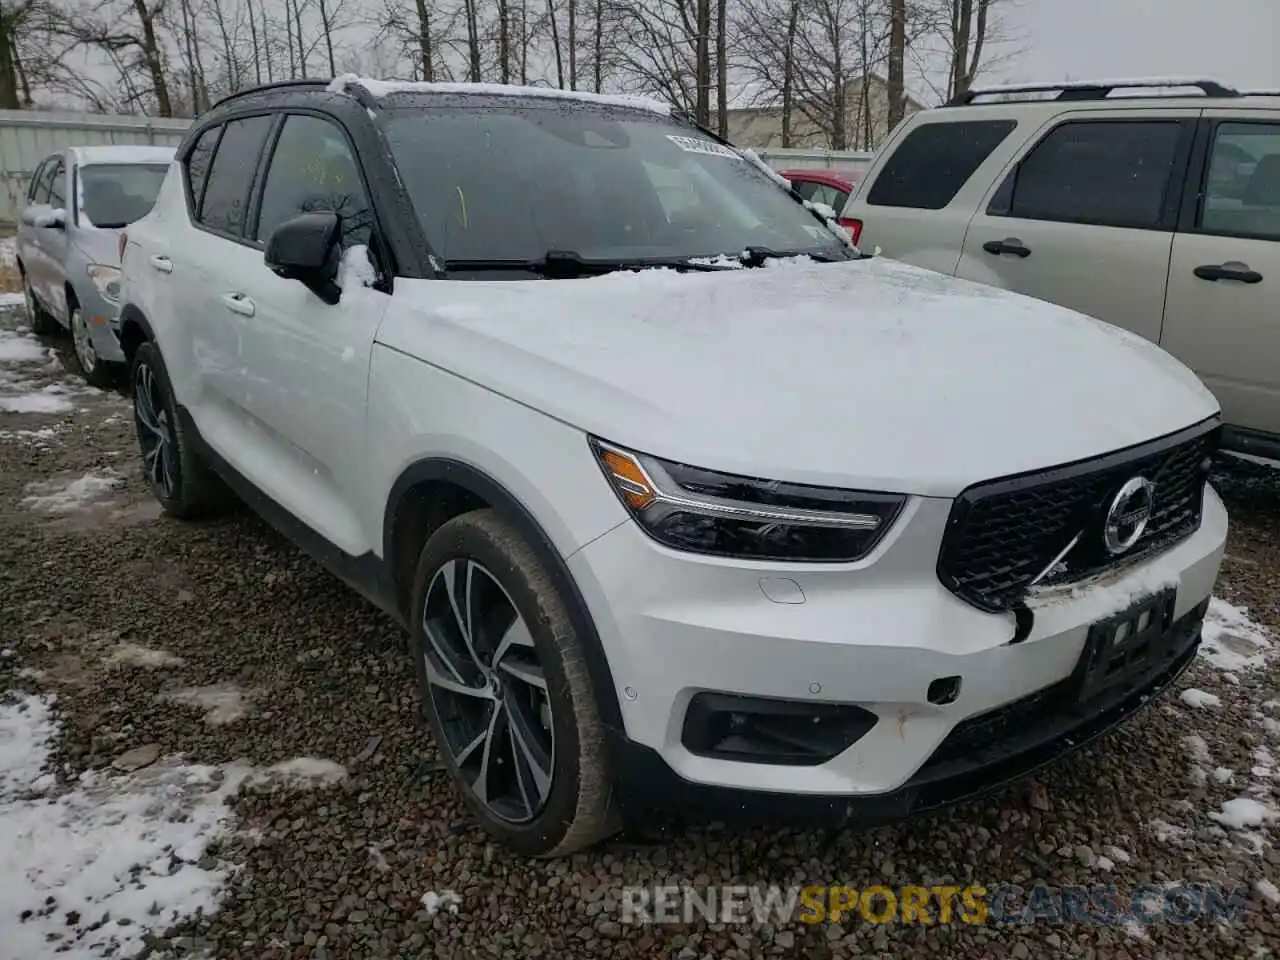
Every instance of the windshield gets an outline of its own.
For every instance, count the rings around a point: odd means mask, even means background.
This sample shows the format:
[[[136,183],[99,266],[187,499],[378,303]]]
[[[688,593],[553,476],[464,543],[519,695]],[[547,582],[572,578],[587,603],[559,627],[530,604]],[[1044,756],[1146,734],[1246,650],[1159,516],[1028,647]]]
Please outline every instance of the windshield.
[[[552,99],[497,97],[445,105],[438,98],[398,95],[383,114],[383,128],[400,175],[433,251],[448,261],[535,261],[551,252],[570,251],[586,260],[650,261],[738,255],[747,248],[844,258],[840,243],[825,226],[755,166],[733,151],[664,116],[630,109]]]
[[[165,164],[94,164],[79,167],[80,191],[80,216],[94,226],[102,228],[115,228],[127,226],[148,213],[153,206],[168,168]]]

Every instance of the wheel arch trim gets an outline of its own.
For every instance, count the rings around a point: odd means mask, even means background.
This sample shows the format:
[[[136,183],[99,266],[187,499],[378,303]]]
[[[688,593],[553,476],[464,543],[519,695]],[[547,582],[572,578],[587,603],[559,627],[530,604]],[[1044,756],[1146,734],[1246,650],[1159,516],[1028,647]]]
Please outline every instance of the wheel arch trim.
[[[447,481],[477,496],[515,527],[545,565],[566,606],[571,624],[583,645],[600,718],[604,725],[623,733],[624,729],[617,691],[600,636],[585,600],[565,560],[530,509],[501,483],[475,466],[448,457],[431,457],[418,460],[406,467],[393,484],[384,509],[383,528],[383,557],[389,565],[395,556],[395,521],[402,503],[411,489],[424,482]],[[412,613],[407,618],[412,629]]]

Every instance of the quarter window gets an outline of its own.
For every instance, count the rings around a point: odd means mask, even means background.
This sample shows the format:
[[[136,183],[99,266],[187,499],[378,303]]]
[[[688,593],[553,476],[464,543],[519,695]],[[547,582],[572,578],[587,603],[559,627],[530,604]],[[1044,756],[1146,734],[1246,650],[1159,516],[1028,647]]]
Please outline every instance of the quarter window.
[[[199,211],[209,171],[210,163],[222,128],[220,124],[203,131],[188,155],[186,163],[186,174],[192,202],[192,209]]]
[[[1218,125],[1209,164],[1207,180],[1197,226],[1203,232],[1225,235],[1280,240],[1280,123],[1257,123],[1231,122]]]
[[[1014,120],[990,120],[984,121],[938,122],[921,125],[909,132],[889,157],[867,195],[868,205],[937,210],[946,207],[977,169],[1017,126]]]
[[[219,142],[209,171],[199,212],[199,220],[211,230],[239,237],[245,236],[246,210],[254,173],[272,120],[270,116],[262,115],[227,122],[223,135]]]
[[[988,213],[998,216],[1132,228],[1159,228],[1163,221],[1183,125],[1179,120],[1128,121],[1065,122],[1048,133],[1019,164],[994,197]]]
[[[292,115],[287,117],[276,144],[265,183],[255,236],[263,243],[281,223],[301,214],[320,211],[332,211],[340,216],[343,247],[368,243],[372,225],[372,213],[356,161],[343,131],[332,121],[309,115]]]

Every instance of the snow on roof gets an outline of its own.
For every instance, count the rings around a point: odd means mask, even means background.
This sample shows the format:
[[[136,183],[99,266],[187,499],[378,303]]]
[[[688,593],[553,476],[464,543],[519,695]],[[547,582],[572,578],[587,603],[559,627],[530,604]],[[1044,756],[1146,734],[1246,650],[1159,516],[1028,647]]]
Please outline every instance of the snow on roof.
[[[163,147],[131,144],[129,145],[102,145],[82,147],[72,147],[70,151],[79,165],[86,165],[102,163],[146,164],[151,163],[167,163],[173,159],[175,152],[174,147]]]
[[[345,93],[348,85],[358,85],[377,98],[400,92],[481,94],[520,97],[558,98],[576,100],[582,102],[642,109],[665,116],[670,115],[670,106],[652,98],[617,94],[602,94],[553,88],[487,83],[449,83],[382,80],[360,77],[354,74],[344,74],[333,79],[327,88],[330,92]]]

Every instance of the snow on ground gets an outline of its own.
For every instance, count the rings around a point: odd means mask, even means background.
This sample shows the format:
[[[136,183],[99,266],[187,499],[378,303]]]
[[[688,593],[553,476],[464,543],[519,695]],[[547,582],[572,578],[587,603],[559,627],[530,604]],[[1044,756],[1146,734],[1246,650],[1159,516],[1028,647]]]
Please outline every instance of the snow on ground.
[[[1221,702],[1219,696],[1194,688],[1189,688],[1182,691],[1180,698],[1183,702],[1190,706],[1199,708],[1220,706]]]
[[[442,909],[451,914],[456,914],[459,906],[462,901],[458,894],[451,890],[443,890],[438,892],[434,891],[427,891],[420,899],[429,917],[437,915]]]
[[[64,514],[83,509],[93,502],[105,496],[122,482],[122,477],[111,475],[100,475],[89,473],[70,481],[60,480],[41,481],[27,485],[27,496],[23,498],[23,504],[34,511],[56,514]]]
[[[35,391],[16,393],[0,393],[0,411],[16,413],[63,413],[72,410],[74,405],[69,398],[67,388],[59,384],[52,384]]]
[[[134,643],[127,642],[119,644],[107,659],[107,664],[148,668],[155,668],[181,665],[185,662],[182,658],[163,650],[153,649]]]
[[[1198,653],[1214,667],[1222,671],[1241,672],[1260,667],[1268,657],[1272,646],[1269,632],[1249,617],[1247,611],[1214,596],[1211,601],[1203,630],[1203,641]]]
[[[0,330],[0,363],[17,363],[36,362],[46,359],[45,346],[33,336],[20,334],[6,330]],[[5,306],[4,301],[0,299],[0,307]]]
[[[204,722],[211,726],[219,726],[234,722],[247,715],[253,694],[232,684],[217,684],[212,686],[184,688],[161,694],[160,699],[204,710]]]
[[[4,917],[4,955],[25,958],[58,954],[72,959],[130,955],[144,946],[144,937],[197,912],[215,910],[222,887],[235,867],[208,855],[209,846],[233,827],[227,801],[242,786],[291,789],[327,786],[347,776],[344,767],[330,761],[303,757],[258,770],[242,762],[216,766],[188,764],[175,757],[163,757],[135,772],[91,771],[58,790],[54,776],[44,772],[58,728],[53,698],[31,695],[0,705],[0,917]]]

